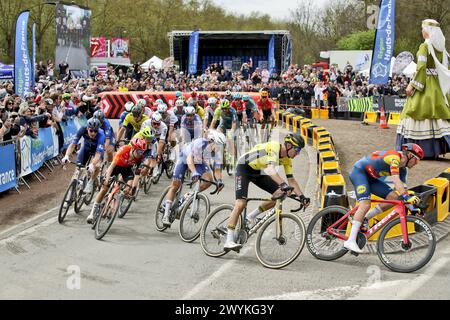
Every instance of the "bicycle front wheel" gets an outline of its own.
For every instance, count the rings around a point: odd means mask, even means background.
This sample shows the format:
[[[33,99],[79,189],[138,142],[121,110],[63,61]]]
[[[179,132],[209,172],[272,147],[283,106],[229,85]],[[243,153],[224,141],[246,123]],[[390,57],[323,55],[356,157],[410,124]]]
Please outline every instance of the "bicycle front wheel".
[[[431,227],[424,219],[414,216],[406,216],[406,219],[409,232],[408,237],[408,244],[404,244],[401,228],[400,218],[397,218],[390,222],[383,228],[377,241],[377,252],[380,259],[385,266],[391,270],[397,272],[406,273],[413,272],[420,269],[428,263],[432,257],[434,253],[436,245],[436,239],[433,231]]]
[[[304,247],[306,230],[304,223],[299,217],[291,213],[281,213],[278,219],[276,215],[264,223],[259,233],[255,244],[256,254],[258,259],[264,267],[274,269],[279,269],[287,266],[293,262],[299,255]],[[280,230],[276,230],[280,227]]]
[[[195,202],[192,196],[183,207],[180,217],[179,233],[182,240],[189,243],[195,241],[200,235],[202,225],[210,211],[210,202],[207,196],[203,194],[198,193]],[[194,212],[194,205],[196,210]]]
[[[94,194],[98,187],[97,179],[95,178],[93,181],[93,188],[91,193],[85,194],[84,199],[84,204],[89,205],[91,202],[94,196]]]
[[[58,217],[58,221],[61,225],[63,223],[69,209],[73,201],[75,192],[76,192],[76,181],[72,181],[65,193],[59,211]]]
[[[149,194],[152,183],[150,175],[148,175],[144,177],[143,180],[144,193],[147,195]]]
[[[101,212],[96,222],[95,229],[95,239],[100,240],[104,237],[111,227],[116,217],[121,201],[116,194],[111,200],[106,203]]]
[[[128,211],[131,206],[132,202],[133,202],[133,198],[129,197],[130,196],[125,196],[121,202],[119,209],[118,217],[121,218],[123,218]],[[136,196],[137,194],[137,189],[136,191]]]
[[[347,213],[347,209],[340,206],[330,206],[317,213],[311,220],[307,228],[306,244],[308,249],[313,256],[321,260],[330,261],[335,260],[346,254],[349,251],[343,247],[344,241],[326,231],[328,227],[332,225]],[[340,234],[345,235],[347,228],[348,220],[337,226],[340,227],[334,231]]]
[[[85,195],[84,190],[86,187],[88,179],[89,178],[85,175],[84,177],[80,177],[76,187],[76,191],[74,207],[74,211],[78,213],[80,212],[85,200],[84,199]]]
[[[167,194],[171,187],[169,185],[164,191],[161,196],[157,206],[156,208],[155,221],[157,231],[158,231],[162,232],[168,228],[163,225],[162,221],[165,211],[165,198]]]

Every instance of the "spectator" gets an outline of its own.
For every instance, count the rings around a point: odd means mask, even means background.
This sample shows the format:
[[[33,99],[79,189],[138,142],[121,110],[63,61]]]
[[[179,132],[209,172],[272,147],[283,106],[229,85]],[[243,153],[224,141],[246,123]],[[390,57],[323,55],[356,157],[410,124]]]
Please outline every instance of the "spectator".
[[[59,68],[60,80],[66,81],[64,80],[67,79],[69,72],[69,66],[67,62],[63,60],[59,65]]]

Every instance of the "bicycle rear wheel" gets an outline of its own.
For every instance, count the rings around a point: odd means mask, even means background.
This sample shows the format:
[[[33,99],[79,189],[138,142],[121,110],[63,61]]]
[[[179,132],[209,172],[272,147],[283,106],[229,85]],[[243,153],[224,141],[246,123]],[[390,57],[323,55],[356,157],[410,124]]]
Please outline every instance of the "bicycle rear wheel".
[[[144,177],[143,180],[144,193],[147,195],[149,194],[152,183],[152,181],[150,175],[148,175]]]
[[[256,254],[258,259],[264,267],[275,269],[279,269],[287,266],[294,261],[300,254],[304,246],[306,229],[303,221],[297,215],[290,213],[281,213],[279,218],[282,228],[281,234],[278,230],[277,232],[278,224],[277,217],[276,215],[264,223],[259,233],[255,244]]]
[[[167,227],[163,225],[162,221],[165,211],[165,198],[167,194],[171,187],[169,185],[163,192],[156,208],[155,221],[156,229],[161,232],[167,229]]]
[[[59,210],[58,217],[58,221],[61,225],[63,223],[69,209],[73,201],[75,192],[76,192],[76,181],[72,181],[65,193]]]
[[[92,192],[85,194],[84,199],[84,204],[89,205],[91,202],[94,196],[95,192],[96,191],[98,186],[97,185],[97,179],[96,177],[93,181],[93,185]]]
[[[321,260],[330,261],[335,260],[346,254],[349,251],[343,247],[344,241],[326,231],[327,228],[332,225],[349,211],[345,208],[340,206],[331,206],[322,210],[315,215],[310,222],[307,228],[306,235],[306,244],[308,249],[313,256]],[[340,230],[335,229],[335,231],[343,235],[345,235],[347,228],[348,220],[346,221]]]
[[[114,221],[120,206],[120,197],[116,193],[111,200],[106,203],[101,212],[96,222],[95,229],[95,238],[100,241],[107,233],[111,227]]]
[[[75,197],[74,210],[77,214],[78,213],[80,212],[85,200],[84,199],[85,195],[84,190],[87,184],[88,179],[87,175],[82,175],[79,179],[77,184]]]
[[[200,243],[203,250],[208,256],[215,257],[219,257],[224,255],[227,253],[223,247],[226,241],[228,220],[233,209],[233,205],[225,204],[218,207],[207,216],[202,226],[200,234]],[[236,228],[236,233],[237,235],[242,227],[242,221],[240,216]]]
[[[154,170],[158,170],[158,174],[152,178],[152,182],[155,184],[157,184],[159,181],[163,172],[163,166],[161,161]]]
[[[183,206],[183,208],[180,217],[179,233],[182,240],[189,243],[195,241],[200,235],[202,225],[210,211],[210,202],[207,196],[198,192],[196,200],[197,205],[195,212],[190,212],[193,211],[194,200],[192,196]]]
[[[434,253],[436,245],[436,239],[433,231],[431,227],[424,219],[414,216],[406,216],[407,225],[409,230],[413,230],[408,235],[408,245],[403,244],[403,237],[401,231],[401,225],[400,218],[397,218],[387,224],[382,230],[377,241],[377,252],[380,259],[385,266],[391,270],[397,272],[406,273],[413,272],[420,269],[428,263],[432,257]]]

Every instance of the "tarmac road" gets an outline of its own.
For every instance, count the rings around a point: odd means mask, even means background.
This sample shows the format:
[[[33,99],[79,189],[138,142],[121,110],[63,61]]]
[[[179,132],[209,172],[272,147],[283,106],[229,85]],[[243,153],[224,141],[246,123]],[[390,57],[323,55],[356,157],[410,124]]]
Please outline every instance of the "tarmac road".
[[[33,226],[25,224],[0,234],[0,289],[0,299],[272,299],[448,299],[450,295],[450,241],[448,237],[439,242],[433,259],[426,267],[412,274],[393,273],[384,267],[375,254],[365,254],[355,257],[349,254],[334,262],[317,261],[305,247],[297,260],[282,270],[271,270],[263,267],[256,258],[253,237],[240,253],[231,252],[221,258],[212,258],[204,255],[198,240],[190,244],[182,242],[178,234],[178,221],[170,229],[162,233],[155,230],[154,210],[162,190],[170,183],[164,176],[158,184],[153,186],[148,197],[141,193],[124,219],[117,219],[103,241],[95,240],[93,230],[84,222],[89,209],[85,207],[79,216],[69,210],[65,225],[57,223],[57,208],[52,209],[41,217],[42,221]],[[308,147],[295,162],[296,177],[308,196],[313,197],[316,186],[315,177],[315,151]],[[234,198],[234,180],[225,176],[226,189],[218,196],[210,196],[212,208],[224,203],[232,203]],[[300,216],[307,222],[316,208],[312,207]],[[283,204],[286,210],[294,207],[297,203],[287,199]],[[264,192],[252,187],[250,194],[265,196]]]

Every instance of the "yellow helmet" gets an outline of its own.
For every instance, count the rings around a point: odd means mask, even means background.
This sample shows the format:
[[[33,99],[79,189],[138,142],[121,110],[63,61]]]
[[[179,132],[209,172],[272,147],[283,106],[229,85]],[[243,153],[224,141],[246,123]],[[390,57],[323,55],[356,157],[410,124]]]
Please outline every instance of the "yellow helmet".
[[[220,102],[220,107],[221,109],[228,108],[230,107],[230,103],[229,100],[225,99],[222,99]]]

